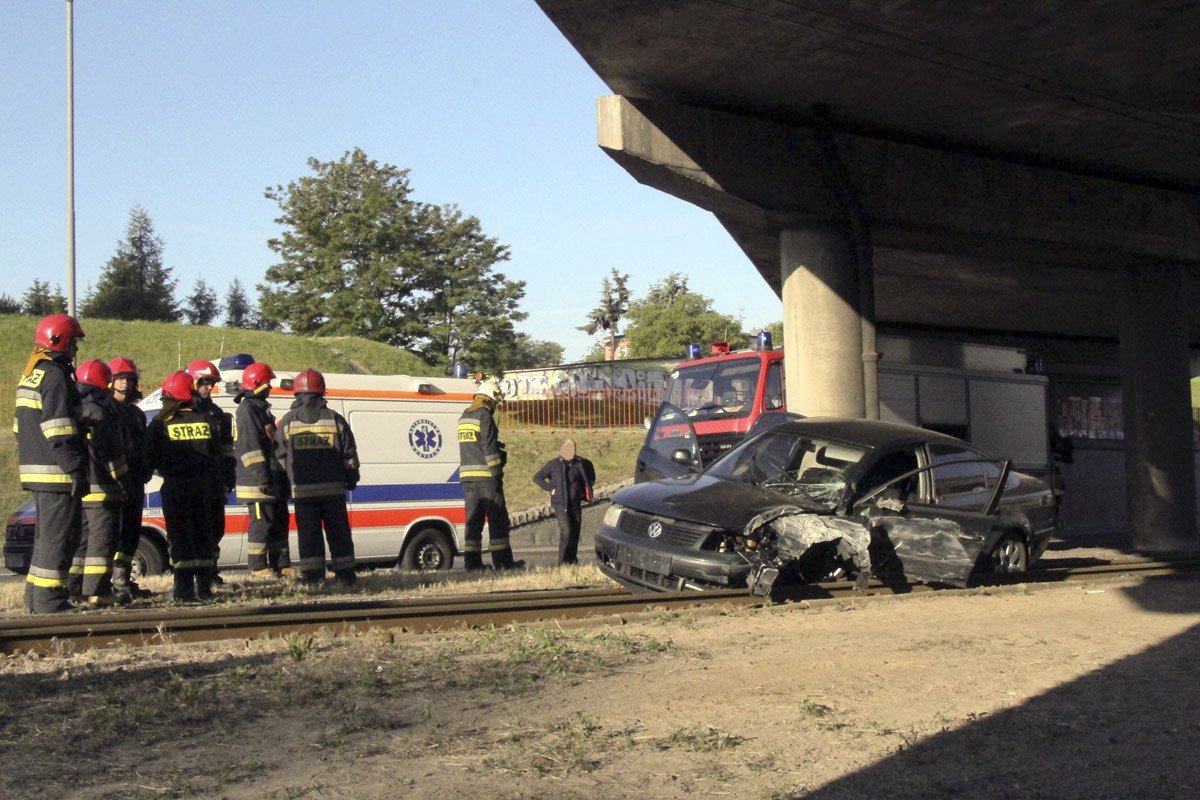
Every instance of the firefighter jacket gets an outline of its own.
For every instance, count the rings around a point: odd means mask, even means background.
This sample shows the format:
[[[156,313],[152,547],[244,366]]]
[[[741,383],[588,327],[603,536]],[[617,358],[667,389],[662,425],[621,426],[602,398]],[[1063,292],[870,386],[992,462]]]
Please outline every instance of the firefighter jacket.
[[[478,399],[461,414],[457,427],[460,459],[460,481],[502,480],[504,466],[507,459],[503,444],[498,440],[498,433],[492,410],[482,401]]]
[[[345,418],[328,407],[324,397],[313,393],[301,393],[279,423],[275,436],[277,458],[284,467],[291,485],[292,497],[297,501],[321,497],[342,496],[345,490],[355,488],[361,475],[354,436]]]
[[[114,401],[119,414],[126,439],[128,441],[127,458],[129,468],[127,480],[136,487],[149,481],[153,474],[153,468],[149,466],[145,455],[147,438],[147,425],[145,412],[136,405],[136,399],[131,398],[126,401]]]
[[[221,473],[223,485],[227,491],[234,489],[236,478],[236,459],[234,455],[233,428],[233,420],[231,415],[219,408],[211,398],[204,398],[195,400],[195,408],[211,417],[215,428],[218,432],[221,454]]]
[[[287,486],[286,477],[274,456],[274,437],[276,429],[276,422],[266,399],[248,390],[244,390],[234,397],[238,406],[234,431],[234,451],[236,458],[236,496],[239,501],[253,503],[269,500],[287,500]]]
[[[70,365],[47,356],[38,360],[18,382],[13,429],[17,437],[20,481],[23,488],[32,491],[65,493],[82,492],[87,484],[87,449],[79,428],[80,403]]]
[[[165,407],[150,423],[147,429],[147,460],[151,468],[156,470],[166,479],[196,479],[206,477],[217,479],[220,461],[220,447],[216,430],[209,415],[195,409],[189,405],[182,405],[172,412]]]
[[[76,384],[81,400],[81,417],[89,458],[89,489],[82,499],[83,506],[119,505],[124,502],[125,492],[121,484],[128,474],[127,454],[129,447],[123,421],[114,401],[107,391],[85,384]]]

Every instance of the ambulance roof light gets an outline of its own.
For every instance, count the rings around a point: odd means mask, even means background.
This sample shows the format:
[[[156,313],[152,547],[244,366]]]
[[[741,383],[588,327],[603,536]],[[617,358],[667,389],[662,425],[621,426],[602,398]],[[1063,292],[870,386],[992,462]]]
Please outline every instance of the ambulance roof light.
[[[218,364],[218,370],[233,370],[242,369],[256,362],[253,356],[244,353],[223,357]]]

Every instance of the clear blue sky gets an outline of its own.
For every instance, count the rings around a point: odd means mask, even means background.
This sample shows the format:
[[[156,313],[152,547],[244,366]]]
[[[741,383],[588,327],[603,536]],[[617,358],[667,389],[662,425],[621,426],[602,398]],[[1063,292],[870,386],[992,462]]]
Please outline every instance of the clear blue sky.
[[[222,295],[235,275],[251,290],[275,258],[265,242],[276,233],[277,206],[263,197],[264,189],[306,175],[306,158],[332,160],[356,146],[376,160],[408,168],[416,198],[431,203],[454,203],[479,218],[485,231],[512,247],[505,273],[527,283],[525,332],[565,345],[567,358],[582,356],[592,341],[577,329],[598,298],[601,279],[613,267],[631,274],[635,297],[670,272],[686,272],[692,288],[715,299],[716,308],[756,327],[781,318],[779,302],[711,214],[637,183],[595,146],[595,98],[609,91],[530,0],[339,0],[296,2],[213,0],[75,0],[76,261],[79,296],[113,253],[135,203],[147,210],[165,244],[165,261],[178,279],[181,298],[201,276]],[[0,11],[0,229],[0,291],[19,298],[35,277],[66,285],[65,0],[4,0]]]

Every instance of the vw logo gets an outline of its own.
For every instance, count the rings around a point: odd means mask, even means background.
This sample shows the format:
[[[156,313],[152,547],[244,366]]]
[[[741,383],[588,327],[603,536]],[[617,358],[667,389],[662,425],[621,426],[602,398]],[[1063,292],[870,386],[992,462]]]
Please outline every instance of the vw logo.
[[[647,535],[651,538],[658,538],[663,532],[663,525],[659,522],[655,521],[650,524],[647,530]]]

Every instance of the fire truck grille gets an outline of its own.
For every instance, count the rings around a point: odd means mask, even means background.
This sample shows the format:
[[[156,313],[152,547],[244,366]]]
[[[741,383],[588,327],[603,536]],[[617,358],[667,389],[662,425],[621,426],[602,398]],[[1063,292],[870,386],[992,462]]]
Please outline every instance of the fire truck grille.
[[[706,467],[720,455],[736,446],[745,437],[740,432],[731,434],[713,435],[701,437],[699,446],[702,462]]]

